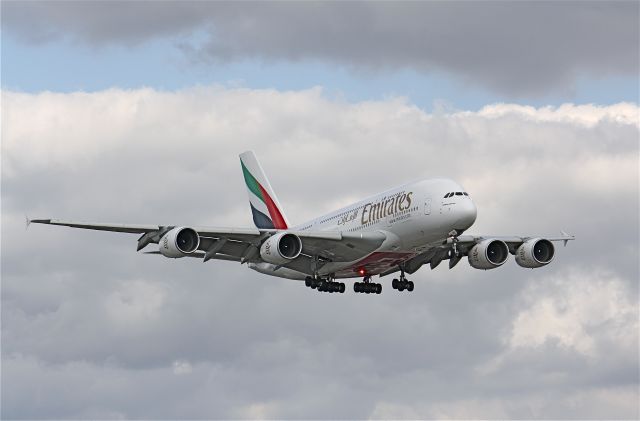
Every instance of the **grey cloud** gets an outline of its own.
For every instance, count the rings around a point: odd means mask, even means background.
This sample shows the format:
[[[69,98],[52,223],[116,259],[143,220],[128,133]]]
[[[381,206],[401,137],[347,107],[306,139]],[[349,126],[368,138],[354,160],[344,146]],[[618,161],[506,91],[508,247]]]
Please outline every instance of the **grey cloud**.
[[[356,73],[375,73],[404,69],[425,73],[436,71],[450,73],[466,83],[475,84],[511,97],[534,97],[556,92],[570,93],[579,77],[633,76],[638,74],[640,29],[638,2],[408,2],[402,3],[368,2],[325,3],[258,2],[229,3],[225,2],[55,2],[3,3],[3,28],[31,42],[39,42],[65,35],[91,46],[110,44],[131,45],[159,37],[172,37],[195,62],[206,63],[257,58],[269,61],[321,60],[349,67]],[[203,34],[202,41],[190,41],[189,36],[197,32]]]
[[[527,110],[509,104],[471,112],[431,115],[399,99],[354,104],[327,99],[320,90],[286,92],[203,88],[174,92],[108,90],[91,94],[3,94],[2,193],[2,418],[10,418],[516,418],[638,418],[638,348],[619,338],[637,339],[637,324],[628,315],[637,314],[638,244],[638,139],[637,105]],[[476,201],[480,212],[475,234],[553,234],[562,227],[577,235],[579,240],[559,250],[554,264],[538,270],[522,270],[512,261],[496,271],[474,271],[463,261],[453,270],[424,268],[413,276],[417,289],[411,294],[394,294],[386,283],[382,296],[319,294],[295,282],[262,276],[236,264],[188,259],[171,260],[135,253],[135,236],[36,226],[25,232],[23,215],[147,223],[153,222],[248,226],[251,220],[236,154],[255,148],[290,219],[297,222],[352,200],[418,177],[445,175],[460,180]],[[516,324],[520,316],[541,327],[544,341],[527,340],[527,323]],[[563,338],[565,326],[577,328],[591,344],[586,355],[579,339]],[[549,302],[559,324],[539,319],[538,305]],[[514,330],[526,339],[513,345]],[[591,302],[582,291],[593,291]]]

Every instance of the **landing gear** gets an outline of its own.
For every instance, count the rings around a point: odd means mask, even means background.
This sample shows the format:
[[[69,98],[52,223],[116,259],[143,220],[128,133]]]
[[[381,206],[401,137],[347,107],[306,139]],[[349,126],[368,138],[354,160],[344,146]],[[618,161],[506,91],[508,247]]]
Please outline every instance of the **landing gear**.
[[[321,279],[323,278],[305,277],[305,285],[320,292],[339,293],[344,293],[346,289],[345,284],[340,282],[333,281],[333,278]]]
[[[414,290],[414,284],[413,282],[406,279],[403,268],[401,267],[400,266],[401,276],[400,274],[400,279],[393,279],[392,284],[393,289],[400,291],[406,290],[410,292]]]
[[[381,294],[382,290],[382,285],[378,283],[373,283],[370,276],[366,276],[363,280],[363,282],[358,282],[354,283],[354,291],[357,293],[362,293],[371,294],[369,293]]]

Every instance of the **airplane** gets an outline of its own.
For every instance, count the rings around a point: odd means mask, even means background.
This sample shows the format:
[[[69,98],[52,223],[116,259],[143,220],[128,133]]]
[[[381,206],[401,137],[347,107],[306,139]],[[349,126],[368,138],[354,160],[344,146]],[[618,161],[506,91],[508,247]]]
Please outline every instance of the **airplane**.
[[[344,293],[346,286],[338,279],[359,278],[363,280],[354,283],[354,293],[381,294],[383,284],[373,281],[374,275],[381,277],[400,272],[391,282],[392,288],[399,291],[414,291],[414,284],[405,274],[413,274],[427,263],[433,270],[444,260],[448,260],[450,270],[465,257],[473,268],[487,270],[501,267],[512,254],[519,266],[526,268],[537,268],[549,264],[555,256],[554,242],[563,241],[565,245],[576,238],[563,232],[559,237],[462,235],[476,222],[477,209],[470,196],[460,184],[447,178],[423,179],[396,187],[299,225],[291,226],[262,167],[251,150],[239,155],[242,172],[249,196],[249,202],[255,228],[227,228],[163,225],[139,225],[77,222],[52,219],[27,219],[27,223],[46,224],[93,230],[138,234],[137,252],[152,244],[158,244],[158,250],[145,252],[171,258],[194,257],[203,261],[218,260],[239,262],[262,274],[304,281],[306,286],[321,292]]]

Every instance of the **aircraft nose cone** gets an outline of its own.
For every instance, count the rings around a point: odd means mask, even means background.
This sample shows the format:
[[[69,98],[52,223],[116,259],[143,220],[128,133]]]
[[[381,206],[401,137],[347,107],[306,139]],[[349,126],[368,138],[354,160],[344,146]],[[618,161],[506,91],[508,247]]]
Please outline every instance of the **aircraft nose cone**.
[[[456,221],[456,228],[465,230],[472,226],[476,219],[477,215],[477,209],[474,203],[470,200],[465,200],[461,203],[457,204],[456,208],[456,213],[458,217]]]

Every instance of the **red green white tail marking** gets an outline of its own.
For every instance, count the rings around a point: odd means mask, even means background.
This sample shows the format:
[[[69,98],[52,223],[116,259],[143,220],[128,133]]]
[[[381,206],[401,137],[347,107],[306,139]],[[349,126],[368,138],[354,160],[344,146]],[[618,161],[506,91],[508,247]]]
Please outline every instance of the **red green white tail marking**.
[[[252,151],[248,151],[240,154],[240,160],[244,178],[248,191],[250,204],[255,225],[259,228],[264,229],[287,229],[289,225],[287,220],[282,211],[276,196],[263,170]]]

